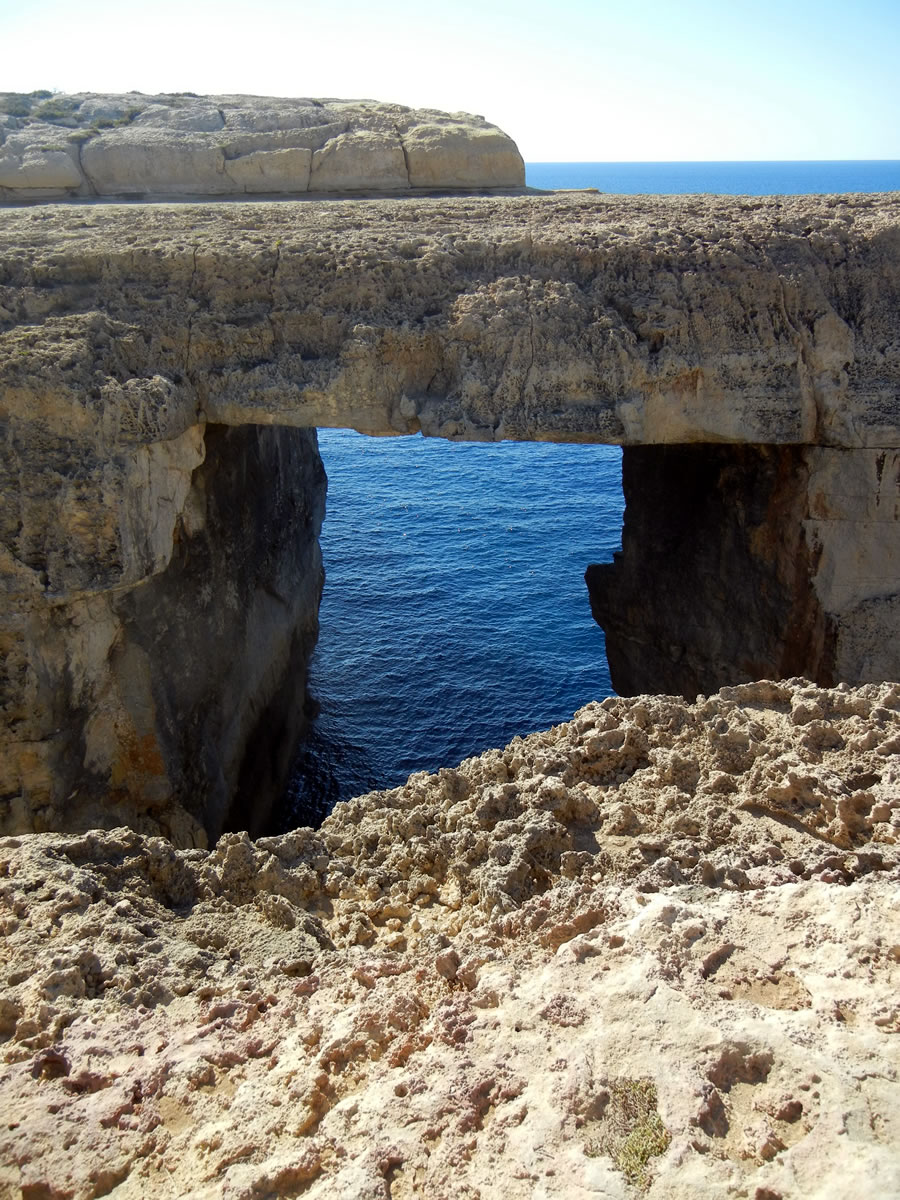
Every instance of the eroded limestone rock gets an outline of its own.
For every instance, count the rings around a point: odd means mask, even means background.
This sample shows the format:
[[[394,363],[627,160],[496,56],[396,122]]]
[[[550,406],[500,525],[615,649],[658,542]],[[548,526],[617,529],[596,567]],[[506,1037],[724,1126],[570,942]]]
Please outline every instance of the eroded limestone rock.
[[[677,590],[670,614],[711,604],[661,647],[660,659],[718,663],[716,676],[694,675],[690,686],[703,691],[735,676],[798,672],[848,682],[898,675],[900,370],[900,204],[895,197],[644,198],[562,195],[213,205],[86,205],[7,210],[0,228],[0,570],[7,599],[0,620],[5,725],[2,788],[10,830],[43,826],[35,814],[52,804],[54,823],[71,810],[65,803],[95,759],[84,735],[94,697],[112,688],[113,656],[134,654],[102,613],[170,559],[200,453],[197,430],[207,425],[348,426],[369,433],[419,433],[455,438],[618,442],[635,448],[715,443],[709,454],[753,456],[760,445],[783,467],[719,474],[706,525],[685,518],[681,531],[695,546],[666,577]],[[243,156],[299,153],[317,126],[297,129],[275,112],[247,111],[232,133]],[[748,560],[754,567],[740,604],[729,605],[719,568]],[[644,674],[637,688],[682,688],[676,676]],[[146,110],[141,127],[155,137],[173,114]],[[633,594],[660,611],[667,603],[644,579]],[[676,470],[671,477],[671,512],[688,510]],[[394,121],[379,120],[365,136],[395,138]],[[145,737],[154,707],[143,706],[135,727]],[[784,613],[792,630],[790,654],[780,643]],[[725,537],[750,540],[728,557]],[[282,150],[259,147],[284,131]],[[214,135],[184,126],[184,139]],[[195,120],[213,122],[207,105]]]
[[[524,164],[512,139],[482,118],[370,101],[325,100],[234,96],[199,97],[190,94],[101,96],[84,93],[54,96],[35,94],[0,94],[0,201],[138,195],[228,196],[255,193],[295,195],[311,192],[400,192],[415,189],[518,189],[524,186]]]
[[[306,668],[315,642],[323,575],[317,538],[324,513],[325,481],[313,431],[198,425],[172,441],[119,445],[99,466],[90,454],[56,452],[46,463],[48,491],[30,495],[26,507],[5,511],[23,533],[16,558],[7,552],[3,619],[2,728],[0,735],[0,825],[7,830],[104,828],[123,823],[148,832],[163,832],[179,845],[204,844],[233,819],[258,831],[280,790],[304,723]],[[102,512],[118,469],[127,480],[117,515]],[[32,547],[40,537],[46,550],[39,562]],[[82,548],[88,547],[94,567],[87,571]],[[135,495],[151,500],[147,507],[134,507]],[[28,453],[18,447],[20,470]],[[55,521],[55,501],[65,519]]]
[[[211,851],[176,851],[168,842],[127,831],[36,835],[0,841],[0,1188],[87,1200],[115,1188],[123,1199],[154,1194],[247,1198],[302,1190],[311,1197],[384,1195],[495,1198],[634,1196],[640,1181],[657,1200],[735,1195],[844,1197],[848,1178],[872,1195],[894,1195],[900,1180],[897,1063],[900,857],[900,687],[826,688],[795,682],[743,684],[693,704],[655,695],[590,704],[570,722],[392,790],[341,804],[323,826],[256,841],[230,833]],[[643,1157],[616,1151],[638,1120]]]
[[[67,405],[65,429],[91,420],[91,388],[155,388],[142,410],[174,436],[194,421],[199,406],[216,422],[352,426],[371,433],[414,433],[460,438],[606,441],[630,445],[717,442],[885,449],[900,443],[896,314],[900,305],[900,203],[893,197],[656,197],[561,196],[338,201],[300,205],[88,206],[6,210],[0,233],[0,381],[5,393],[43,413],[49,392]],[[116,394],[100,397],[112,423],[139,398]]]
[[[626,500],[622,550],[613,563],[589,565],[585,576],[595,619],[604,628],[613,687],[621,694],[632,695],[658,688],[691,697],[732,682],[789,677],[801,670],[825,686],[838,680],[871,681],[900,678],[900,615],[897,592],[900,570],[900,460],[897,450],[837,449],[828,447],[687,445],[625,448],[622,483]]]

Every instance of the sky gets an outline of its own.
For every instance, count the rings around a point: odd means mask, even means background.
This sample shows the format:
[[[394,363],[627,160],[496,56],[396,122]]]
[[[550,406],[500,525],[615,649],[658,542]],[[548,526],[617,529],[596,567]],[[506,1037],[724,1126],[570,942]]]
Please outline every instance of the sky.
[[[900,158],[900,0],[543,0],[254,0],[41,0],[0,0],[0,90],[194,92],[377,99],[484,115],[514,137],[526,161],[688,161]]]

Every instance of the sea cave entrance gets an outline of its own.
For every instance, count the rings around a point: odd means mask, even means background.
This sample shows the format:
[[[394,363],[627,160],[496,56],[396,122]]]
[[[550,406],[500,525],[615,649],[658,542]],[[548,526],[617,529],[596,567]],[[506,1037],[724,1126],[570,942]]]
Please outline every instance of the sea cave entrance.
[[[321,536],[326,578],[320,613],[320,634],[310,673],[310,689],[321,709],[299,749],[289,787],[271,820],[275,830],[319,823],[339,799],[401,783],[414,771],[435,769],[567,719],[585,702],[612,694],[602,631],[592,618],[583,575],[588,562],[609,561],[622,542],[622,450],[617,446],[537,443],[463,443],[417,437],[370,438],[345,430],[320,430],[318,442],[329,480],[327,514]]]

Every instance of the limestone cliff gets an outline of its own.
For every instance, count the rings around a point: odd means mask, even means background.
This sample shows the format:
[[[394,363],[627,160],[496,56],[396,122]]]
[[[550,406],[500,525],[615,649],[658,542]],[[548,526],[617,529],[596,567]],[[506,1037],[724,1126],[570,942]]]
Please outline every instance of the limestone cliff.
[[[900,966],[900,687],[822,688],[796,682],[743,685],[693,705],[658,696],[590,704],[568,723],[397,788],[340,805],[322,827],[255,841],[230,833],[208,854],[124,830],[80,836],[47,833],[0,841],[0,1193],[73,1200],[176,1195],[206,1200],[292,1196],[509,1200],[649,1197],[653,1200],[887,1197],[900,1191],[900,1086],[897,1072]]]
[[[4,510],[21,532],[15,557],[7,552],[3,621],[2,728],[0,735],[0,821],[5,829],[86,829],[120,823],[169,836],[178,844],[204,844],[228,823],[259,830],[280,789],[303,726],[307,662],[315,641],[323,575],[317,538],[324,513],[325,481],[313,431],[197,425],[175,440],[144,449],[127,443],[97,466],[88,448],[47,444],[15,448],[18,471],[33,471],[31,453],[43,454],[48,490],[29,494],[26,508]],[[119,469],[152,504],[135,513],[124,495],[119,528],[97,526],[96,510]],[[80,539],[94,547],[90,570],[76,557]]]
[[[483,117],[360,100],[274,98],[238,95],[198,96],[188,93],[153,95],[43,94],[0,93],[0,202],[136,195],[227,196],[460,189],[514,189],[524,187],[524,164],[513,141]]]
[[[895,196],[752,198],[552,196],[351,200],[296,203],[52,206],[4,210],[0,227],[0,382],[10,407],[31,404],[36,419],[56,401],[70,410],[75,432],[102,416],[111,431],[145,421],[143,435],[176,436],[204,412],[210,422],[349,426],[367,433],[422,433],[453,438],[602,441],[630,445],[716,442],[884,449],[900,445],[900,356],[895,341],[900,295],[900,200]]]
[[[625,558],[617,578],[609,644],[614,663],[625,661],[624,645],[662,645],[653,690],[708,690],[739,675],[801,672],[823,681],[878,679],[898,674],[900,466],[900,201],[895,197],[744,198],[564,196],[334,201],[288,204],[48,206],[4,211],[0,229],[0,442],[3,695],[3,829],[42,828],[79,813],[80,798],[105,780],[112,822],[147,810],[144,764],[167,763],[173,737],[163,707],[119,690],[115,656],[145,654],[147,609],[131,604],[126,628],[117,616],[125,593],[167,569],[182,529],[192,529],[192,484],[209,426],[349,426],[368,433],[422,433],[453,438],[618,442],[650,461],[653,446],[694,446],[669,453],[672,510],[682,512],[679,568],[659,543],[669,501],[663,489],[631,488]],[[141,739],[119,789],[119,736],[92,719],[99,695],[120,695],[123,727]],[[721,583],[722,575],[761,591],[732,606]],[[673,641],[674,616],[695,604],[703,618],[683,623]],[[635,598],[644,591],[647,628],[635,635]],[[218,833],[224,805],[216,799],[202,819]],[[685,465],[691,460],[711,491],[701,499]],[[645,544],[654,571],[635,569]],[[166,765],[160,779],[187,778]]]
[[[621,694],[633,695],[661,688],[690,697],[715,690],[725,682],[788,677],[801,671],[823,685],[842,680],[900,679],[900,565],[897,554],[900,514],[900,454],[895,450],[831,451],[817,447],[685,445],[626,447],[623,457],[623,488],[626,500],[622,550],[612,564],[591,564],[585,574],[593,615],[604,629],[613,687]]]

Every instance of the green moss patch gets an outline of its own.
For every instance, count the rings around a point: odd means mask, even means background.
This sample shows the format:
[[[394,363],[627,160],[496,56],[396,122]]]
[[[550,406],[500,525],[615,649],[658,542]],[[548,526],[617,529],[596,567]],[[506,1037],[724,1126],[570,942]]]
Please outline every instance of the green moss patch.
[[[45,100],[34,110],[32,115],[39,120],[47,122],[63,122],[71,120],[75,110],[80,104],[79,100],[51,96],[49,99]]]
[[[643,1190],[648,1189],[651,1177],[648,1164],[652,1158],[664,1153],[671,1141],[671,1136],[663,1124],[657,1108],[657,1091],[654,1083],[648,1079],[623,1078],[611,1084],[609,1098],[602,1117],[602,1132],[585,1145],[585,1152],[592,1157],[603,1155],[610,1157],[629,1182]]]

